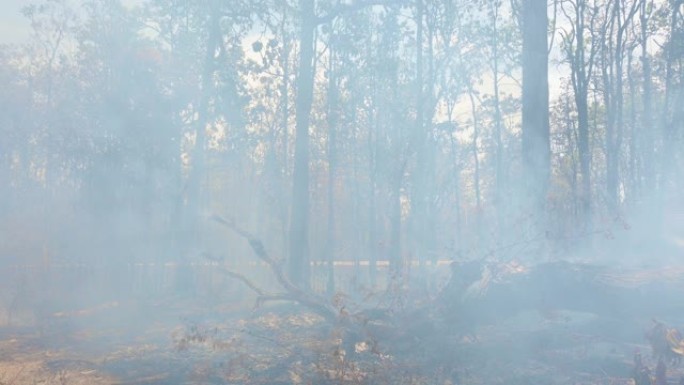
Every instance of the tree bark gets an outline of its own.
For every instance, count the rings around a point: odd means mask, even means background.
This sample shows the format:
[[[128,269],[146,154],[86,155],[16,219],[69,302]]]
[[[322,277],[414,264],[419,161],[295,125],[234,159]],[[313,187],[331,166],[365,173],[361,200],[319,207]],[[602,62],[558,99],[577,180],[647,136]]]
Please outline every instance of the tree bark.
[[[675,104],[672,104],[675,85],[674,77],[675,73],[674,67],[676,60],[674,49],[676,46],[673,41],[675,37],[678,23],[679,9],[684,2],[683,0],[676,0],[671,2],[670,31],[670,41],[665,53],[666,64],[665,73],[665,94],[662,111],[661,119],[663,142],[663,152],[661,162],[661,170],[662,174],[661,179],[661,193],[665,193],[666,188],[671,182],[673,161],[672,160],[675,152],[676,134],[676,129],[677,123],[672,120],[672,110],[676,109]]]
[[[314,31],[316,23],[314,11],[314,0],[301,0],[299,9],[301,22],[299,56],[299,70],[297,80],[296,113],[295,153],[293,176],[293,187],[289,239],[290,243],[288,273],[291,280],[304,288],[308,288],[310,284],[310,268],[308,235],[309,229],[309,131],[310,116],[313,96],[313,80]]]
[[[591,228],[591,158],[592,160],[589,138],[588,91],[589,83],[591,78],[594,61],[595,46],[592,41],[592,45],[588,64],[585,60],[585,41],[584,37],[585,29],[585,15],[586,7],[585,0],[578,0],[576,8],[576,39],[577,47],[573,63],[572,70],[573,88],[575,92],[575,100],[578,116],[578,146],[580,162],[580,171],[582,175],[581,194],[581,206],[584,224]]]
[[[471,112],[473,124],[473,136],[471,145],[471,149],[473,160],[474,173],[473,176],[473,182],[475,191],[476,205],[476,213],[477,233],[480,237],[481,227],[480,225],[481,221],[481,200],[480,177],[479,148],[478,149],[479,131],[479,118],[477,112],[477,106],[474,95],[474,91],[470,85],[469,88],[469,98],[471,106]]]
[[[550,177],[549,91],[548,86],[548,27],[547,4],[546,0],[523,0],[522,11],[522,73],[522,153],[525,184],[528,201],[526,205],[530,207],[533,214],[538,214],[545,218],[546,200]],[[535,229],[539,231],[544,229]]]
[[[413,184],[411,200],[411,218],[409,223],[411,227],[410,235],[412,255],[422,264],[426,259],[426,227],[428,219],[426,213],[427,207],[426,203],[427,197],[427,163],[425,122],[423,52],[424,28],[424,7],[423,0],[416,0],[416,56],[415,101],[416,115],[414,133],[416,152],[416,164],[413,176]]]
[[[209,114],[209,106],[214,88],[213,77],[216,70],[216,54],[221,44],[220,14],[218,10],[218,3],[214,1],[209,9],[209,15],[206,48],[202,75],[201,94],[197,109],[197,118],[195,130],[196,138],[191,160],[191,167],[187,182],[187,203],[184,209],[184,232],[187,238],[180,235],[178,249],[182,251],[178,258],[182,258],[193,248],[199,248],[205,204],[205,200],[203,196],[203,185],[206,175],[206,134],[207,126],[210,121]],[[179,270],[177,286],[182,290],[188,289],[190,278],[187,267],[183,267]]]
[[[334,189],[336,176],[337,156],[336,151],[338,112],[338,101],[336,75],[334,66],[335,62],[335,49],[332,43],[329,47],[329,55],[330,65],[328,71],[328,108],[327,112],[328,124],[328,171],[327,202],[328,206],[326,254],[327,264],[327,290],[329,294],[333,294],[335,290],[334,272],[335,236],[335,198]]]
[[[641,33],[641,54],[643,77],[643,94],[642,99],[643,107],[641,127],[640,127],[642,150],[641,148],[643,181],[645,190],[653,191],[656,187],[656,183],[654,161],[654,146],[655,142],[653,132],[652,83],[651,64],[650,55],[648,49],[649,29],[648,27],[650,14],[647,8],[648,1],[644,0],[641,3],[640,15]]]
[[[497,214],[497,241],[501,242],[506,224],[506,205],[504,201],[504,190],[505,186],[503,164],[503,149],[502,134],[503,118],[501,110],[499,78],[499,54],[498,45],[499,43],[498,32],[499,9],[500,3],[494,3],[493,16],[492,58],[493,62],[492,73],[493,77],[494,107],[495,114],[494,131],[495,157],[494,167],[495,175],[495,185],[494,202]]]

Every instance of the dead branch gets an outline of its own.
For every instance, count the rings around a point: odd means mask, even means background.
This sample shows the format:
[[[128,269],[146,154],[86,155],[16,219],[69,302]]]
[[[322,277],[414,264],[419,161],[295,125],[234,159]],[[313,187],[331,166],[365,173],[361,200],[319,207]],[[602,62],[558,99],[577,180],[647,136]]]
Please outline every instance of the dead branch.
[[[267,264],[275,276],[278,282],[288,294],[279,298],[279,299],[296,301],[318,314],[327,320],[333,322],[338,320],[336,309],[327,303],[325,299],[311,292],[303,290],[289,280],[285,275],[280,264],[267,253],[261,241],[252,234],[236,225],[233,220],[227,220],[217,215],[213,215],[211,219],[227,227],[239,235],[247,240],[251,248],[258,258]]]
[[[402,6],[407,5],[407,1],[387,0],[367,0],[363,1],[352,2],[351,4],[339,4],[329,11],[327,14],[316,17],[316,24],[321,25],[332,21],[337,17],[367,8],[375,6]]]
[[[220,267],[218,271],[229,277],[239,281],[257,294],[256,302],[254,308],[257,309],[261,307],[265,302],[282,300],[283,301],[296,301],[293,297],[284,293],[273,294],[267,293],[248,278],[242,274],[222,267]],[[208,259],[213,260],[212,258],[205,255]]]
[[[263,290],[257,286],[246,277],[241,274],[227,269],[221,268],[219,271],[223,274],[239,281],[256,293],[260,297],[265,295]]]

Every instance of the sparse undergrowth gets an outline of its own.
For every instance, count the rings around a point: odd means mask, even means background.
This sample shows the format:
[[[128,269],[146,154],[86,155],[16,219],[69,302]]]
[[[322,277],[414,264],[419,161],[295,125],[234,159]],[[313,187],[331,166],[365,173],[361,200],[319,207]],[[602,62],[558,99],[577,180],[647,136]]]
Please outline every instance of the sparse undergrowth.
[[[175,331],[173,338],[175,349],[180,352],[195,355],[210,355],[212,361],[222,361],[211,375],[221,377],[228,383],[270,384],[275,383],[316,384],[416,384],[449,383],[451,371],[443,367],[425,374],[415,367],[416,361],[406,357],[399,357],[386,353],[378,341],[369,338],[351,343],[347,343],[344,329],[327,325],[324,319],[312,313],[281,311],[270,311],[230,326],[201,326],[192,324]]]

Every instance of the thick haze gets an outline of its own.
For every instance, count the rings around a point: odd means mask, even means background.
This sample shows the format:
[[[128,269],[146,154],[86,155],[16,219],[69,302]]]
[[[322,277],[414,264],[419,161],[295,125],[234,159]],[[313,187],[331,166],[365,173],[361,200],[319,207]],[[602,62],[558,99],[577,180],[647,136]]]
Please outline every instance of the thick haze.
[[[219,318],[217,310],[232,306],[231,317],[242,316],[252,303],[298,303],[287,311],[307,311],[357,337],[356,324],[405,327],[402,336],[417,334],[428,358],[432,342],[445,351],[466,341],[488,344],[476,336],[485,325],[501,324],[508,328],[553,328],[566,320],[567,327],[627,339],[615,351],[629,351],[650,318],[678,319],[679,313],[665,301],[678,296],[664,276],[678,269],[684,257],[684,12],[680,1],[613,0],[449,1],[406,0],[386,2],[290,0],[226,1],[4,0],[0,6],[0,324],[44,328],[53,319],[72,315],[74,328],[104,325],[136,335],[135,323],[163,324]],[[510,342],[525,360],[539,352],[527,329]],[[78,318],[88,309],[122,309],[113,317]],[[387,349],[404,349],[403,339],[386,332]],[[631,320],[620,328],[613,325],[621,316]],[[664,299],[659,302],[643,297],[651,293]],[[184,300],[203,310],[192,313]]]
[[[2,14],[0,12],[0,43],[5,44],[14,44],[26,42],[30,33],[30,23],[21,14],[21,9],[27,2],[23,0],[7,0],[3,2]]]

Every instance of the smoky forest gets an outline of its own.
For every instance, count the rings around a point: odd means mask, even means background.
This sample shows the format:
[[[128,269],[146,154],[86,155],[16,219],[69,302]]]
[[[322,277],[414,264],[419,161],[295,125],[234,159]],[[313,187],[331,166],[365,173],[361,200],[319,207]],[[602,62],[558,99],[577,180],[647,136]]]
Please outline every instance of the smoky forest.
[[[684,145],[684,0],[3,0],[0,4],[0,385],[226,384],[653,385],[684,384]]]

